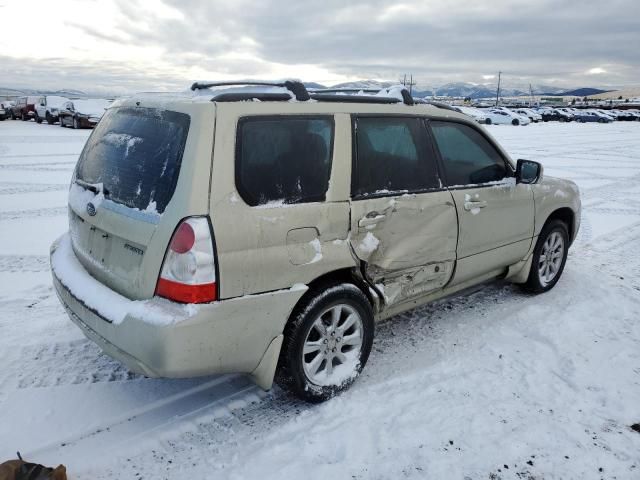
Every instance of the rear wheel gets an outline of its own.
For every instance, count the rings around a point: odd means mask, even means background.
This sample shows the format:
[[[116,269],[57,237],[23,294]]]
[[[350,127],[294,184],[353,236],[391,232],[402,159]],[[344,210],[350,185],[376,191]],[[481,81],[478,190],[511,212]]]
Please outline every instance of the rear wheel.
[[[518,119],[513,119],[512,122],[511,122],[513,126],[518,126],[520,123]]]
[[[525,289],[534,293],[540,293],[545,292],[554,287],[562,274],[568,254],[569,240],[567,225],[563,222],[559,220],[553,220],[544,227],[539,237],[534,250],[533,255],[530,273],[527,281],[524,285]]]
[[[490,125],[492,124],[492,122],[491,118],[487,118],[485,121],[485,124]]]
[[[309,402],[321,402],[348,388],[355,380],[366,363],[371,349],[374,333],[373,311],[367,298],[358,287],[349,283],[329,284],[308,293],[294,310],[285,329],[283,346],[280,355],[276,377],[277,383],[297,396]]]

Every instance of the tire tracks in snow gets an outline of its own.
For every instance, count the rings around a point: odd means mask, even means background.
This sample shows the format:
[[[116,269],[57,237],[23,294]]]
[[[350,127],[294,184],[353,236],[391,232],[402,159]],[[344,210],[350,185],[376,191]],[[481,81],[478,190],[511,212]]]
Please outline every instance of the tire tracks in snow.
[[[0,210],[0,221],[42,217],[47,215],[47,217],[65,215],[69,209],[65,206],[61,207],[55,207],[40,209],[18,210],[14,211],[2,212]]]
[[[50,270],[49,261],[49,257],[42,255],[0,255],[0,272],[42,272]]]

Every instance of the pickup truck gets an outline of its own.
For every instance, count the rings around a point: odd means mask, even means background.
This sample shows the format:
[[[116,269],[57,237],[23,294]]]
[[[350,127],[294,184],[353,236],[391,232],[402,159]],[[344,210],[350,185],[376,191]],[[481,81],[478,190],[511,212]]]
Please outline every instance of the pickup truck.
[[[69,99],[65,97],[52,95],[48,95],[39,97],[35,105],[35,112],[36,110],[35,120],[39,124],[46,120],[48,124],[53,124],[58,121],[59,111],[66,102],[69,102]]]

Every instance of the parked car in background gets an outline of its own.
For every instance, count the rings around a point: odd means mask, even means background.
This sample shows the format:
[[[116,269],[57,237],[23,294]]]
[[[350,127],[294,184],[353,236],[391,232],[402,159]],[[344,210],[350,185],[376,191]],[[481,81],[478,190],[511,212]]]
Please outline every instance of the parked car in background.
[[[616,114],[616,119],[619,121],[636,121],[640,119],[640,114],[635,111],[631,110],[611,110],[613,111],[611,112]]]
[[[7,100],[0,100],[0,121],[4,120],[10,117],[11,111],[11,103]]]
[[[454,106],[453,108],[457,111],[471,117],[479,123],[482,124],[492,124],[491,120],[484,111],[477,108],[461,106]]]
[[[24,121],[27,121],[35,117],[35,104],[37,101],[38,97],[30,96],[22,96],[17,99],[11,109],[11,118],[15,120],[16,119],[20,119]]]
[[[522,116],[529,118],[531,122],[537,123],[538,122],[542,121],[542,116],[538,113],[531,109],[527,108],[519,108],[514,110],[515,112],[516,113]]]
[[[522,116],[509,109],[505,107],[496,107],[489,110],[490,118],[492,119],[492,123],[499,124],[510,124],[515,126],[522,125],[527,125],[532,122],[528,117]]]
[[[604,116],[611,118],[612,121],[615,121],[617,118],[617,114],[616,114],[610,110],[596,109],[594,111]]]
[[[37,123],[42,123],[43,120],[46,120],[48,124],[53,124],[58,121],[58,113],[61,107],[67,102],[69,102],[68,98],[60,96],[47,95],[39,97],[35,107],[36,112],[35,119]]]
[[[610,123],[614,120],[609,116],[601,113],[594,110],[582,110],[575,115],[575,121],[581,123],[595,122],[602,123]]]
[[[104,99],[87,99],[85,100],[77,100],[65,102],[59,112],[59,121],[61,127],[70,126],[75,129],[82,128],[93,128],[100,120],[106,109],[112,101]]]
[[[572,114],[556,109],[549,108],[551,109],[545,109],[539,110],[539,114],[540,113],[544,122],[552,121],[567,122],[574,120],[574,116]]]

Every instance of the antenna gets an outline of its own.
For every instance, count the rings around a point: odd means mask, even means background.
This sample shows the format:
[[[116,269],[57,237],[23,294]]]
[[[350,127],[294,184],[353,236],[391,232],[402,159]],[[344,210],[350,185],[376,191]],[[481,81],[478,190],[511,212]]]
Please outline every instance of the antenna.
[[[403,85],[408,88],[409,93],[412,94],[412,87],[416,85],[416,82],[413,81],[413,76],[414,75],[410,74],[408,83],[407,81],[407,74],[404,74],[402,79],[398,81]]]

